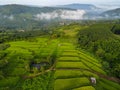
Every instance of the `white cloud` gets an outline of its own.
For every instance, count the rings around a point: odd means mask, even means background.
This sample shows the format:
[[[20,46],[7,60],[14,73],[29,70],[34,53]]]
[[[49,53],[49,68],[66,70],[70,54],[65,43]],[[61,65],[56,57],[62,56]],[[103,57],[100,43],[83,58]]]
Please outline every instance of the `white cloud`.
[[[87,13],[83,10],[74,10],[76,11],[68,10],[55,10],[55,11],[47,13],[43,13],[35,15],[36,20],[46,19],[47,20],[58,18],[65,19],[69,19],[78,20],[83,19],[84,14]]]
[[[11,20],[15,19],[14,18],[13,14],[12,16],[11,14],[8,18]]]
[[[59,16],[63,19],[74,19],[78,20],[79,19],[83,19],[83,16],[86,12],[83,10],[71,11],[63,10],[61,16]]]
[[[3,18],[11,20],[14,20],[14,16],[12,15],[6,16],[8,15],[4,15]]]

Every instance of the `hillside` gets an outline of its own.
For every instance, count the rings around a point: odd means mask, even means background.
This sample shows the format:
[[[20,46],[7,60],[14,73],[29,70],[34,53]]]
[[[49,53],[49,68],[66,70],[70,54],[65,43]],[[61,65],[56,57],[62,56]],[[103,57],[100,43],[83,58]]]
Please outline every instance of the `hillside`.
[[[87,10],[87,11],[91,10],[100,9],[95,6],[91,4],[79,4],[75,3],[77,4],[72,4],[57,6],[60,7],[61,7],[73,9],[78,9]]]
[[[45,13],[46,12],[51,12],[58,9],[64,9],[66,8],[61,8],[47,7],[35,7],[23,5],[13,4],[9,4],[11,5],[6,5],[0,6],[0,14],[7,15],[9,15],[14,14],[12,15],[16,14],[20,14],[24,13],[35,14],[43,12]]]
[[[99,1],[95,0],[37,0],[0,0],[0,90],[120,90],[120,0],[103,0]]]
[[[106,74],[102,69],[102,67],[99,61],[96,59],[87,54],[85,54],[85,52],[81,50],[80,51],[76,50],[72,44],[68,43],[62,43],[60,47],[60,49],[62,52],[60,56],[58,57],[54,76],[55,80],[54,85],[54,90],[64,90],[68,89],[75,90],[106,90],[108,89],[109,90],[112,88],[114,90],[116,90],[120,88],[116,83],[117,87],[113,85],[112,84],[116,84],[112,82],[108,80],[107,81],[104,75],[106,75]],[[95,87],[94,84],[91,83],[90,78],[91,77],[95,77],[97,79],[97,83]],[[102,76],[98,73],[101,73],[104,77],[100,77]],[[111,86],[109,86],[110,84],[107,82],[111,82]],[[110,77],[109,78],[110,80]],[[65,84],[62,84],[63,83]]]
[[[47,25],[45,26],[49,25],[46,23],[51,22],[58,21],[64,21],[64,20],[68,21],[73,20],[71,21],[82,20],[90,20],[107,19],[111,19],[111,16],[113,17],[112,19],[119,18],[119,9],[109,11],[102,13],[103,11],[103,9],[101,9],[96,6],[89,4],[72,4],[57,6],[45,7],[41,7],[29,6],[23,5],[11,4],[9,5],[1,5],[0,8],[0,26],[1,28],[5,28],[12,29],[10,28],[19,29],[17,28],[24,29],[29,29],[27,28],[33,29],[35,27],[41,27]]]
[[[78,38],[79,32],[83,32],[88,27],[80,25],[81,24],[72,23],[74,24],[71,24],[55,28],[53,32],[53,33],[46,35],[42,35],[34,37],[22,39],[22,38],[12,41],[7,42],[7,41],[1,44],[0,45],[0,89],[2,90],[6,89],[11,90],[25,90],[29,89],[36,90],[68,90],[66,89],[73,90],[119,90],[120,88],[120,84],[119,86],[120,81],[119,79],[108,75],[101,62],[101,59],[96,58],[93,54],[88,52],[84,51],[84,49],[80,49],[83,47],[78,47],[77,40]],[[90,79],[92,77],[96,79],[96,84],[92,83]],[[107,34],[109,35],[107,39],[111,36],[111,32]],[[94,25],[94,27],[99,27],[96,25]],[[106,31],[105,35],[106,35],[108,31]],[[105,39],[106,37],[102,38]],[[82,37],[81,40],[83,39]]]
[[[115,18],[119,18],[120,16],[120,8],[115,9],[111,10],[110,10],[103,13],[102,15],[108,18],[112,18],[111,17],[114,19]]]
[[[30,26],[34,27],[38,27],[36,26],[41,25],[41,22],[39,22],[35,20],[35,16],[33,16],[42,12],[50,12],[56,10],[55,8],[51,8],[45,7],[41,8],[37,7],[33,7],[21,5],[16,5],[12,4],[14,5],[4,5],[0,7],[0,27],[7,28],[15,28],[13,29],[20,28],[25,28],[23,29],[30,27]]]
[[[10,28],[18,29],[18,28],[22,29],[31,28],[29,29],[36,27],[41,27],[47,25],[45,24],[49,25],[47,23],[51,21],[51,22],[58,21],[58,22],[64,20],[78,20],[82,19],[84,14],[85,14],[85,11],[81,10],[78,10],[66,8],[60,7],[61,8],[57,7],[36,7],[21,5],[12,4],[10,5],[6,5],[0,6],[0,27],[5,28],[12,29]]]
[[[120,52],[119,53],[120,47],[120,39],[118,35],[120,34],[118,33],[117,32],[119,32],[119,29],[116,30],[116,32],[115,34],[115,29],[118,28],[117,25],[115,27],[114,24],[103,23],[102,24],[98,24],[92,25],[85,29],[80,31],[79,34],[79,39],[78,41],[81,48],[86,50],[90,52],[90,53],[94,53],[97,57],[102,59],[102,61],[101,61],[103,65],[103,66],[108,73],[110,75],[115,76],[119,78],[120,78],[120,70],[119,66],[120,62],[119,63],[120,56],[119,58]],[[113,25],[114,26],[114,30],[113,27]],[[113,31],[113,32],[111,31],[112,29]]]

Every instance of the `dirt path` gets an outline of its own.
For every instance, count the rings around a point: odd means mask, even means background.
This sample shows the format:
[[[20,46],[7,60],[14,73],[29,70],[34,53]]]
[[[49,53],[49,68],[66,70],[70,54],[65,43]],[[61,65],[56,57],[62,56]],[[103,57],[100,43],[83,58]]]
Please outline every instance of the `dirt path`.
[[[62,70],[77,70],[84,71],[85,70],[93,73],[98,75],[100,77],[114,82],[120,83],[120,79],[113,77],[108,76],[100,73],[93,70],[84,69],[80,68],[74,68],[72,69],[68,68],[54,69],[52,66],[51,68],[43,72],[38,73],[34,75],[29,76],[25,76],[21,77],[24,79],[28,79],[38,77],[38,76],[46,73],[51,71]]]

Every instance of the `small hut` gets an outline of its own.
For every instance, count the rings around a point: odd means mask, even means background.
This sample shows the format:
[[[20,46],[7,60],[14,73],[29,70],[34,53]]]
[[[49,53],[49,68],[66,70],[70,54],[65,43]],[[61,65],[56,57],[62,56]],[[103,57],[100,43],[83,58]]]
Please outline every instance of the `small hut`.
[[[96,84],[96,78],[95,77],[91,77],[90,79],[92,84]]]
[[[51,65],[47,62],[41,62],[39,63],[32,63],[30,66],[33,68],[37,68],[39,71],[41,68],[42,67],[48,66]]]

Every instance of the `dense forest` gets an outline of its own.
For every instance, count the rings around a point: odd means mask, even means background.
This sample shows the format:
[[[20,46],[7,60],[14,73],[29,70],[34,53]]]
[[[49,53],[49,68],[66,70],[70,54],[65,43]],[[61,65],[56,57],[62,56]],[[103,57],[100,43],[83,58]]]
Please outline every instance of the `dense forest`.
[[[97,57],[102,59],[102,61],[101,61],[103,65],[103,66],[105,69],[109,74],[117,77],[120,78],[120,60],[119,62],[120,56],[120,38],[119,34],[120,28],[120,24],[116,23],[118,24],[112,23],[114,24],[105,23],[101,23],[103,24],[97,24],[91,25],[84,29],[85,30],[80,30],[79,35],[79,39],[78,41],[80,45],[80,47],[90,52],[94,53]]]

